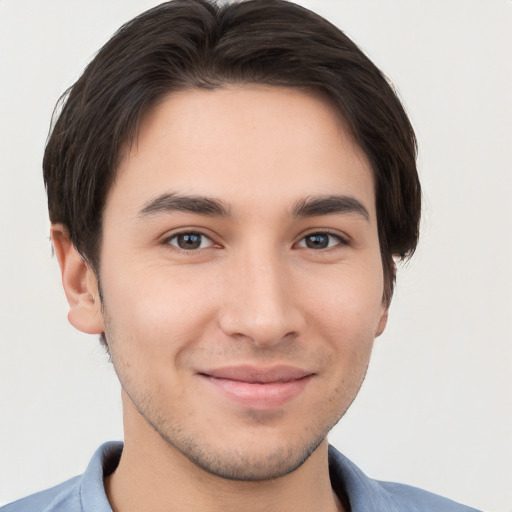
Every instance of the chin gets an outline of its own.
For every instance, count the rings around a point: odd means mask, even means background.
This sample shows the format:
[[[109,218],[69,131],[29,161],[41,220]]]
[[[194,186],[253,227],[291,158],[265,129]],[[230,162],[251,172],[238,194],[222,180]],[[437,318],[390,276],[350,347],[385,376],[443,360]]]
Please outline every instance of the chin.
[[[246,481],[262,481],[276,479],[288,475],[305,463],[326,437],[323,436],[306,445],[294,446],[290,443],[277,446],[267,447],[262,446],[255,441],[252,447],[237,448],[233,446],[223,447],[200,446],[191,439],[187,439],[178,444],[167,439],[163,439],[188,459],[196,466],[210,474],[227,480]]]

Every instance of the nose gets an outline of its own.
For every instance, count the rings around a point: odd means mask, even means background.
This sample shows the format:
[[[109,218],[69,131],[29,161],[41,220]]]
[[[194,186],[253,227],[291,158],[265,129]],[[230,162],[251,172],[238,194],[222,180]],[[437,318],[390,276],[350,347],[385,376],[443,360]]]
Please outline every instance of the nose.
[[[219,321],[222,331],[231,337],[244,338],[249,340],[258,347],[270,347],[297,337],[303,329],[305,323],[303,314],[298,305],[298,299],[289,267],[278,256],[266,254],[260,255],[251,254],[241,258],[236,264],[232,265],[228,276],[224,284],[224,296],[225,300],[220,310]]]

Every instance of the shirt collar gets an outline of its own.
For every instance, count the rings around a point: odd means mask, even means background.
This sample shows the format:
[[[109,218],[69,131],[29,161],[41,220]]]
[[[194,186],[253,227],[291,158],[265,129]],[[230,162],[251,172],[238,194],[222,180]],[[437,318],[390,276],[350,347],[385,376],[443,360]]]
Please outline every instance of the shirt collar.
[[[408,504],[406,509],[379,482],[368,477],[354,464],[339,452],[332,446],[329,446],[329,464],[331,479],[331,484],[335,492],[339,495],[344,492],[348,500],[350,507],[350,512],[418,512],[418,509],[412,504]]]
[[[416,507],[410,508],[406,511],[386,489],[377,481],[370,479],[355,465],[332,446],[329,446],[329,466],[332,486],[343,502],[344,493],[350,505],[350,512],[417,512]],[[85,472],[82,476],[79,490],[82,512],[112,512],[104,487],[104,478],[114,471],[118,464],[121,456],[123,446],[123,442],[108,442],[100,446],[94,454]]]
[[[86,470],[82,477],[79,491],[80,495],[81,508],[83,512],[112,512],[111,508],[106,495],[104,485],[104,478],[114,471],[118,464],[121,454],[123,446],[123,442],[109,442],[103,444],[97,449],[88,465]]]

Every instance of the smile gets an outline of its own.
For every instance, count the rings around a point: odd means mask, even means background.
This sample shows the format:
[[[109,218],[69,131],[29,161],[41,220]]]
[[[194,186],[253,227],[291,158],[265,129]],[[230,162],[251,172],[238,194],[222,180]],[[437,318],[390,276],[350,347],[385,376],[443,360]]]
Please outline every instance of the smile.
[[[290,366],[282,366],[265,369],[246,366],[239,366],[212,370],[197,374],[202,378],[216,391],[229,400],[242,406],[260,410],[274,409],[283,405],[301,393],[313,377],[314,373]]]

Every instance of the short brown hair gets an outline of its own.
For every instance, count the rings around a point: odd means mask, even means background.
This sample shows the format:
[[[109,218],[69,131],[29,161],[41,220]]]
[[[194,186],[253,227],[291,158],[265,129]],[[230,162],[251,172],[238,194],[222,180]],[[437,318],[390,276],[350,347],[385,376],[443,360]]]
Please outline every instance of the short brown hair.
[[[385,280],[384,299],[388,305],[393,291],[395,276],[394,256],[404,258],[413,254],[418,241],[421,195],[416,165],[416,138],[404,109],[384,75],[343,32],[318,15],[293,3],[282,0],[251,0],[220,5],[208,0],[172,0],[149,10],[122,26],[98,53],[78,80],[61,98],[60,111],[47,144],[43,164],[51,223],[64,223],[75,247],[99,274],[103,211],[108,191],[113,182],[122,148],[136,136],[139,123],[150,106],[170,92],[190,88],[212,89],[235,83],[252,83],[302,88],[326,97],[345,121],[354,139],[368,157],[374,171],[379,239]]]

